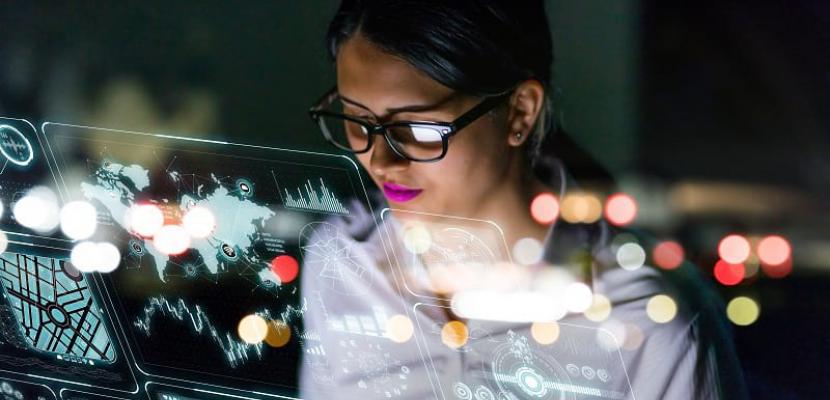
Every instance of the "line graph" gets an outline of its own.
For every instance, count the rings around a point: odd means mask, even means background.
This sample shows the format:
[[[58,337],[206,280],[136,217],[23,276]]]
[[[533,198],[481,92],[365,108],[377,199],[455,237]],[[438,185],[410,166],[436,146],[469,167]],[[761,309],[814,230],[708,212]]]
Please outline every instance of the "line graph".
[[[214,325],[209,317],[199,305],[191,306],[182,299],[173,302],[162,296],[149,298],[140,316],[134,321],[133,325],[147,336],[152,336],[152,323],[160,316],[173,319],[187,324],[192,333],[199,335],[208,335],[221,351],[232,368],[236,368],[248,362],[254,357],[261,360],[263,356],[263,343],[249,344],[234,338],[231,332],[222,332]]]

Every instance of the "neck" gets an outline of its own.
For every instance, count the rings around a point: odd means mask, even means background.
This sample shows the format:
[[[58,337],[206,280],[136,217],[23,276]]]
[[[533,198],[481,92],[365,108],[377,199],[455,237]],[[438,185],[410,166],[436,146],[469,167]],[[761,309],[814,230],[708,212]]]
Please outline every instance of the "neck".
[[[538,223],[533,219],[530,210],[530,204],[535,196],[543,192],[555,192],[553,188],[540,181],[533,174],[531,170],[523,165],[508,169],[503,184],[495,188],[487,203],[483,204],[476,210],[474,218],[495,222],[503,231],[509,250],[512,250],[513,245],[520,239],[529,237],[543,242],[550,227]]]

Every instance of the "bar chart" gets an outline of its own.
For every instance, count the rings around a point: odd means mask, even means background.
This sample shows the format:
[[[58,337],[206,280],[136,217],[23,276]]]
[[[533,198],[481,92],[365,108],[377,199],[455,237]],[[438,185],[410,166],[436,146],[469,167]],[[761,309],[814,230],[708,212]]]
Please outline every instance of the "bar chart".
[[[287,189],[285,189],[285,206],[291,208],[325,212],[343,214],[349,214],[348,210],[330,189],[326,185],[321,177],[319,180],[319,188],[315,188],[312,184],[311,179],[308,179],[302,188],[296,188],[296,197]]]

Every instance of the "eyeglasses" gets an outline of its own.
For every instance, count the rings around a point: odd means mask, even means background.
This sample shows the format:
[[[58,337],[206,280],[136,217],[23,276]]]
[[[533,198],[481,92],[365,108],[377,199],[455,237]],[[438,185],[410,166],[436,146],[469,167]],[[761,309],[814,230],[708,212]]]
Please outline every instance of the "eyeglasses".
[[[377,124],[343,112],[343,103],[336,88],[333,88],[316,103],[309,111],[310,116],[320,127],[325,138],[338,148],[358,154],[371,150],[374,135],[383,135],[392,150],[400,157],[417,162],[432,162],[440,160],[446,155],[448,147],[448,139],[460,130],[494,108],[502,100],[511,94],[512,90],[496,95],[487,97],[480,103],[451,122],[421,121],[394,121],[381,124]]]

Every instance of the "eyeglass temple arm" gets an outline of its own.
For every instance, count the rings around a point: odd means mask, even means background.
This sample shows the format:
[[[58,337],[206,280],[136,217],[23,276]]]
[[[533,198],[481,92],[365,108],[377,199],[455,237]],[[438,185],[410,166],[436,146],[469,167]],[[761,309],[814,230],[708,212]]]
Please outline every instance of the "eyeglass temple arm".
[[[492,109],[501,101],[513,92],[509,91],[508,92],[491,97],[488,98],[480,103],[464,115],[452,122],[453,130],[451,134],[453,134],[464,127],[468,125]]]

